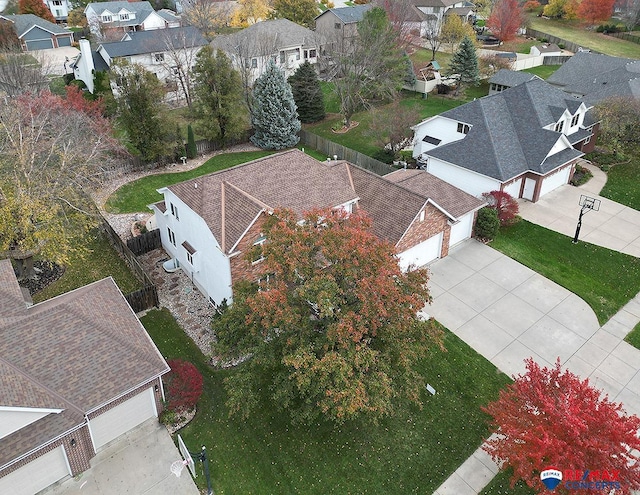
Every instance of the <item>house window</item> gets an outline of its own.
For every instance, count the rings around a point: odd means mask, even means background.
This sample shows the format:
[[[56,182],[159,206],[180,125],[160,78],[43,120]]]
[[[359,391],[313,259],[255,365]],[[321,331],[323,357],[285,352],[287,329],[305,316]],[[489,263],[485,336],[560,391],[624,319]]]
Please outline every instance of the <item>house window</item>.
[[[175,234],[169,227],[168,229],[167,227],[169,240],[173,246],[176,246],[176,241]]]
[[[103,15],[102,18],[102,22],[103,22],[107,23],[112,22],[112,16],[110,15]]]
[[[579,118],[579,114],[577,112],[573,117],[571,123],[571,127],[577,126]]]
[[[587,144],[591,141],[591,137],[593,136],[589,136],[582,142],[583,146]]]
[[[53,0],[53,2],[52,2],[54,6],[62,6],[62,0]]]
[[[312,49],[310,50],[309,51],[309,58],[315,58],[317,57],[317,53],[316,49]]]
[[[342,28],[342,24],[340,23],[335,23],[334,26],[335,29],[340,29]]]
[[[296,50],[296,60],[300,60],[300,50],[298,47]]]
[[[555,131],[558,132],[562,132],[564,127],[564,120],[562,120],[556,124],[555,127]]]
[[[173,203],[170,203],[171,214],[177,219],[175,220],[179,220],[178,209]]]
[[[120,14],[120,20],[129,20],[129,14],[127,13],[122,13],[124,14]]]
[[[283,64],[284,64],[286,59],[286,55],[284,51],[280,51],[280,63]]]
[[[164,53],[157,53],[153,55],[155,64],[156,63],[161,63],[165,61]]]
[[[276,276],[274,273],[270,273],[263,275],[259,278],[257,280],[259,287],[258,289],[259,291],[269,287],[269,284],[275,282]]]
[[[62,11],[63,10],[57,9],[55,11],[55,17],[61,17],[63,16]]]
[[[305,60],[309,58],[308,55],[308,50],[304,50],[304,51],[303,55]]]
[[[462,123],[458,123],[457,126],[457,132],[460,133],[464,134],[468,134],[469,130],[470,130],[470,126],[467,124]]]
[[[252,257],[252,265],[262,262],[264,259],[262,246],[266,240],[266,236],[261,233],[259,237],[255,240],[253,244]]]
[[[189,264],[194,265],[193,260],[193,256],[196,252],[195,248],[192,246],[186,241],[182,242],[182,247],[185,249],[186,253],[186,258]]]
[[[258,67],[258,63],[257,58],[252,58],[251,61],[251,68],[255,69],[256,68]]]
[[[425,218],[425,210],[423,210],[425,209],[421,210],[419,218],[420,223],[421,222],[423,222]]]
[[[176,66],[172,66],[171,69],[172,74],[176,76],[179,75],[179,68]]]

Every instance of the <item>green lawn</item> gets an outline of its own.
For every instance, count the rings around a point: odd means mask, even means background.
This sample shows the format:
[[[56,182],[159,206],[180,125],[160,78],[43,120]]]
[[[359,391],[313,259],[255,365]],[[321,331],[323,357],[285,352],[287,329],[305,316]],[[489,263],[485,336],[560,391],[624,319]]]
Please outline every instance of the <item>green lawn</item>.
[[[298,493],[307,495],[320,494],[376,493],[421,494],[432,493],[480,444],[489,433],[487,419],[479,408],[497,397],[498,391],[509,382],[508,378],[451,333],[447,332],[445,337],[446,353],[435,349],[421,366],[425,376],[438,392],[434,397],[425,393],[423,410],[407,406],[401,409],[394,418],[381,421],[378,425],[366,422],[350,423],[342,426],[315,424],[310,427],[292,425],[285,416],[266,409],[258,416],[245,421],[228,415],[222,379],[233,371],[216,371],[209,366],[206,359],[178,326],[167,310],[153,310],[140,319],[165,358],[182,358],[192,361],[204,375],[205,390],[194,421],[180,432],[188,447],[193,450],[204,444],[210,456],[214,490],[217,495],[247,493],[253,494]],[[204,487],[204,477],[199,475],[196,482]]]
[[[640,259],[582,241],[574,245],[571,238],[536,225],[523,220],[514,226],[501,230],[492,243],[491,246],[571,291],[587,302],[597,315],[600,324],[604,324],[625,304],[640,291]]]
[[[597,153],[588,154],[588,159],[599,165],[604,165],[604,169],[607,170],[607,181],[600,194],[607,198],[635,209],[640,210],[640,173],[640,157],[637,152],[633,152],[624,156],[617,156],[610,154],[605,155]]]
[[[108,242],[105,234],[100,230],[96,230],[87,235],[86,248],[90,250],[83,258],[72,255],[70,260],[62,277],[44,289],[33,296],[34,302],[40,302],[81,287],[92,282],[111,276],[124,294],[140,289],[142,285],[132,273],[126,264]]]
[[[625,338],[626,341],[630,344],[639,349],[640,349],[640,323],[638,323],[634,328]]]
[[[569,21],[539,18],[534,15],[530,15],[528,19],[530,27],[535,30],[550,34],[575,43],[581,46],[607,55],[637,59],[640,58],[640,45],[602,34],[584,29],[578,21]]]
[[[125,213],[144,212],[148,211],[147,205],[160,200],[162,196],[157,193],[157,189],[227,168],[266,156],[272,153],[267,151],[254,151],[250,152],[227,153],[214,156],[198,168],[185,172],[156,174],[142,178],[124,185],[114,192],[108,199],[104,208],[111,213]]]
[[[544,80],[548,79],[561,65],[543,65],[541,66],[534,67],[525,69],[521,72],[527,72],[536,75]]]
[[[527,486],[524,482],[520,481],[516,484],[514,488],[510,487],[511,470],[499,472],[480,494],[481,495],[534,495],[535,491]]]

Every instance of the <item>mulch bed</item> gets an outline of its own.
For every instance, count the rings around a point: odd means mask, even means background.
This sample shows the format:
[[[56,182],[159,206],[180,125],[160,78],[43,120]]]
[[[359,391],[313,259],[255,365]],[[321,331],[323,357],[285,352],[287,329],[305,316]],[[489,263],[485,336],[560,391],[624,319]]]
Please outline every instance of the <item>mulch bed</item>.
[[[28,289],[30,294],[32,295],[46,287],[57,280],[66,272],[64,267],[53,262],[47,261],[35,261],[34,266],[35,276],[30,278],[18,281],[20,286]]]

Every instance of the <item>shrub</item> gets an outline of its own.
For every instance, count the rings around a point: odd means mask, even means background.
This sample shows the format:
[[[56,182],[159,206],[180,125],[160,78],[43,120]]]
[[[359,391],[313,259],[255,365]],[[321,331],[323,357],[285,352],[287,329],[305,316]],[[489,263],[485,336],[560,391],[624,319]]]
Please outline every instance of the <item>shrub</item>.
[[[167,401],[167,409],[174,411],[184,408],[189,409],[195,406],[203,391],[203,377],[197,369],[192,363],[181,360],[168,360],[171,371],[163,378],[165,385],[165,390]]]
[[[391,164],[393,161],[395,157],[395,153],[391,150],[387,149],[380,149],[373,154],[373,158],[374,158],[382,162],[387,164]]]
[[[487,202],[490,208],[495,209],[501,226],[511,225],[517,221],[517,217],[519,210],[519,206],[516,200],[509,194],[503,191],[494,190],[488,193],[483,193],[483,196]]]
[[[498,232],[500,225],[500,219],[499,221],[497,210],[489,207],[486,207],[479,210],[475,227],[475,235],[481,239],[492,240]]]
[[[523,7],[526,12],[530,12],[537,11],[541,6],[540,2],[537,0],[528,0],[523,6]]]
[[[187,130],[187,139],[186,154],[187,158],[191,159],[197,157],[197,149],[194,136],[194,133],[191,125],[189,123]]]
[[[570,182],[573,186],[579,186],[587,182],[593,175],[590,170],[577,164],[576,163],[575,171],[573,176]]]

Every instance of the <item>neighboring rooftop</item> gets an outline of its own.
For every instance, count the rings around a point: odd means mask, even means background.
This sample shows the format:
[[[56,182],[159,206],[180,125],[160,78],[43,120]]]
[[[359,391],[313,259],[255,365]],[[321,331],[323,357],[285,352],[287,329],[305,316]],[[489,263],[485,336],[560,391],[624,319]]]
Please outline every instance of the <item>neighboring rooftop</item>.
[[[345,24],[355,23],[362,20],[365,12],[371,9],[374,6],[370,4],[364,4],[362,5],[356,5],[348,7],[344,7],[328,9],[324,12],[317,16],[316,19],[321,16],[326,12],[331,12],[337,17]]]
[[[207,41],[201,34],[198,29],[192,26],[163,29],[145,31],[138,31],[126,33],[122,41],[102,43],[100,46],[108,53],[111,58],[124,57],[149,53],[165,52],[171,49],[175,49],[188,48],[207,45]]]
[[[523,83],[540,77],[526,72],[508,70],[510,69],[501,69],[490,78],[489,82],[509,87],[513,87]]]
[[[33,14],[18,14],[14,15],[1,15],[0,18],[4,18],[12,22],[17,35],[19,38],[35,26],[37,26],[53,34],[71,34],[70,30],[63,28],[56,24],[39,17]]]

